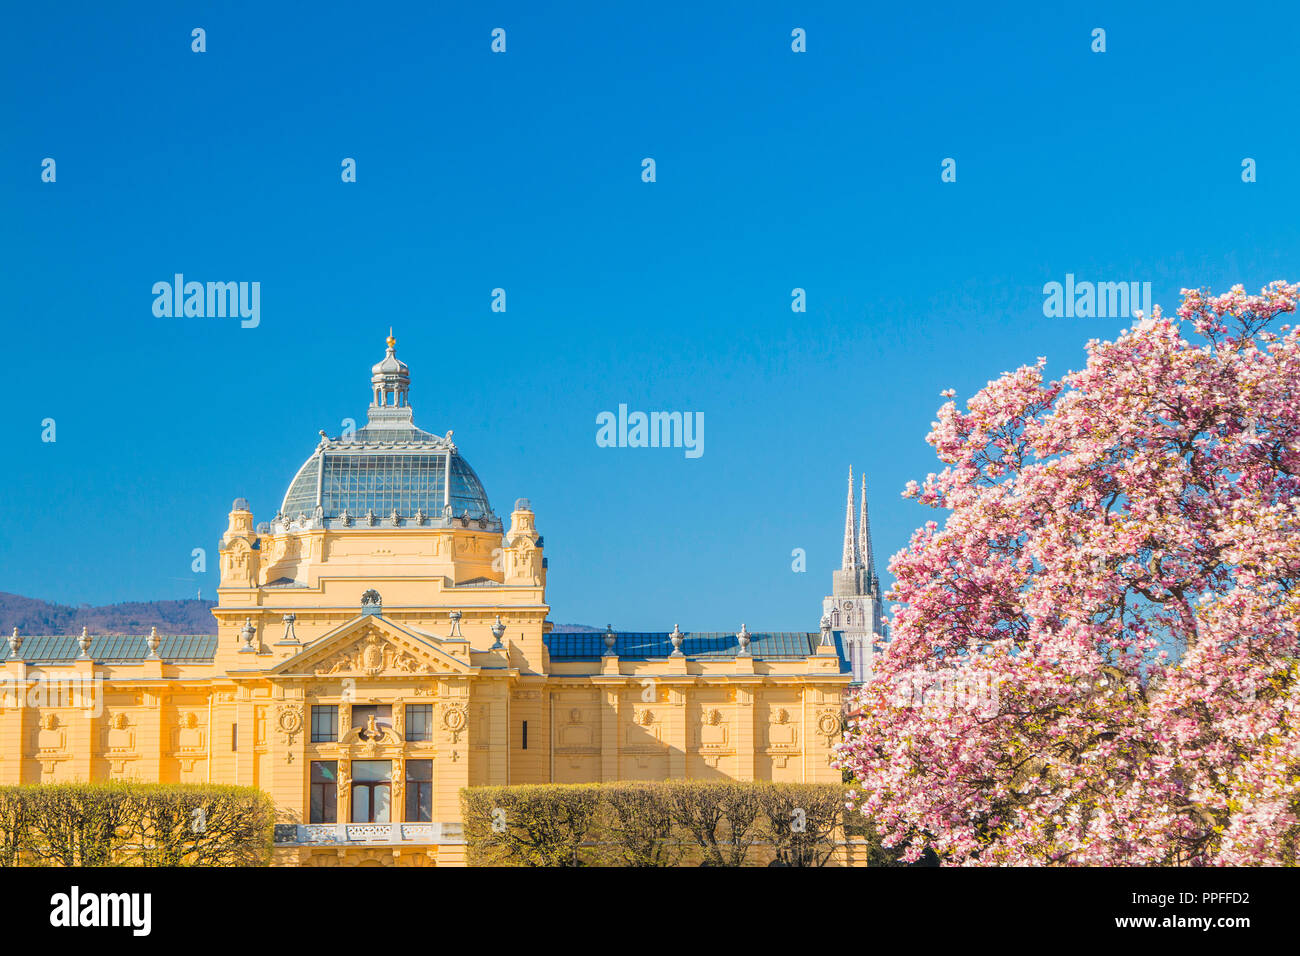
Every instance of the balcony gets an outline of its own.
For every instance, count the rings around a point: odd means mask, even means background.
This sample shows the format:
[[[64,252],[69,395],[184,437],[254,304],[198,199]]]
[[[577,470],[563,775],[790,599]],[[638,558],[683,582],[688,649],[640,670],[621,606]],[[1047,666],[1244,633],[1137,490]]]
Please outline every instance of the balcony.
[[[340,824],[298,824],[276,825],[274,839],[276,845],[326,845],[349,846],[376,845],[397,846],[432,845],[459,845],[464,843],[462,825],[458,822],[407,823],[396,822],[390,823]]]

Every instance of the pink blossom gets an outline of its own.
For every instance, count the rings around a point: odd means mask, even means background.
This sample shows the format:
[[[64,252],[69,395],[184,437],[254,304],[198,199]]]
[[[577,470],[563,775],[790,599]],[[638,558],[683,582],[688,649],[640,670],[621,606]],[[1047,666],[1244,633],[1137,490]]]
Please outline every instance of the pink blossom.
[[[928,845],[951,864],[1295,864],[1300,850],[1300,333],[1290,326],[1268,331],[1274,316],[1295,310],[1298,286],[1276,281],[1256,295],[1185,290],[1175,319],[1157,308],[1114,342],[1090,341],[1086,366],[1056,382],[1044,382],[1045,359],[1000,376],[959,408],[949,392],[927,437],[944,468],[904,494],[947,513],[945,523],[928,522],[892,560],[892,642],[859,694],[838,761],[858,782],[854,806],[874,820],[883,838],[916,860]],[[996,688],[996,706],[921,706],[896,689],[908,685]],[[1184,322],[1209,342],[1194,346],[1183,337]]]

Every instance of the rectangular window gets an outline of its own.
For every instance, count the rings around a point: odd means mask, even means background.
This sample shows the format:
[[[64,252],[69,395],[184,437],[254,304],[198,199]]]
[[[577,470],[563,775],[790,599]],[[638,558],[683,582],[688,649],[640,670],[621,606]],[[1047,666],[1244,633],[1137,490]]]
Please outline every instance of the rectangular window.
[[[312,761],[310,767],[310,804],[309,823],[337,823],[337,761]]]
[[[232,723],[232,727],[231,748],[233,752],[238,750],[238,723]]]
[[[431,741],[433,726],[433,704],[413,704],[406,706],[406,739],[410,741]]]
[[[528,750],[528,721],[522,721],[522,750]]]
[[[406,809],[405,822],[432,822],[432,760],[423,760],[407,760],[405,764]]]
[[[371,737],[367,730],[372,716],[377,728],[392,728],[392,705],[353,705],[351,711],[352,727],[359,729],[361,739],[366,740]]]
[[[337,740],[338,734],[338,705],[313,705],[311,709],[311,742],[332,742]]]
[[[391,760],[353,760],[350,765],[352,775],[351,796],[351,823],[390,823]]]

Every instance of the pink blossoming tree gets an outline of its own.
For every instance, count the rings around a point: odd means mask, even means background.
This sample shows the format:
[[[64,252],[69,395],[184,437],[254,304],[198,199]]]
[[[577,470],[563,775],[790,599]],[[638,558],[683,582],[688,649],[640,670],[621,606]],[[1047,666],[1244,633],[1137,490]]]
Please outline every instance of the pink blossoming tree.
[[[992,381],[960,410],[950,399],[927,439],[946,467],[904,493],[948,514],[942,527],[931,520],[892,561],[892,640],[858,699],[838,760],[858,781],[857,805],[910,860],[931,846],[947,864],[1295,864],[1300,843],[1300,334],[1287,324],[1270,331],[1277,313],[1294,311],[1298,286],[1277,281],[1253,297],[1238,286],[1222,297],[1185,289],[1176,320],[1156,311],[1114,342],[1089,341],[1086,368],[1045,384],[1042,360]],[[1189,324],[1205,344],[1186,341]]]

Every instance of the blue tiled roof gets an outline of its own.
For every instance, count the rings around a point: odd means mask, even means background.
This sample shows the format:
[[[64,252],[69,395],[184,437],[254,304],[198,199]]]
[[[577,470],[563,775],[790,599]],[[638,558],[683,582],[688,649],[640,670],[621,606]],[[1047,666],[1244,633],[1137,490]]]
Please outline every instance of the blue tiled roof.
[[[81,656],[77,635],[23,635],[20,650],[16,658],[31,663],[58,663],[75,661]],[[165,661],[184,663],[210,663],[214,658],[218,639],[217,635],[160,635],[158,656]],[[105,663],[121,663],[143,661],[149,656],[145,635],[93,635],[88,656],[95,661]],[[0,663],[15,658],[7,641],[0,640]]]
[[[820,632],[751,632],[750,653],[756,659],[803,659],[815,653],[820,640]],[[563,632],[545,635],[545,641],[553,661],[594,661],[602,657],[606,649],[603,632]],[[623,660],[645,661],[666,659],[673,650],[669,632],[615,632],[614,653]],[[683,632],[682,652],[686,657],[706,660],[735,658],[740,649],[735,633],[717,632]],[[839,631],[834,631],[833,638],[842,671],[848,671],[848,662]]]

